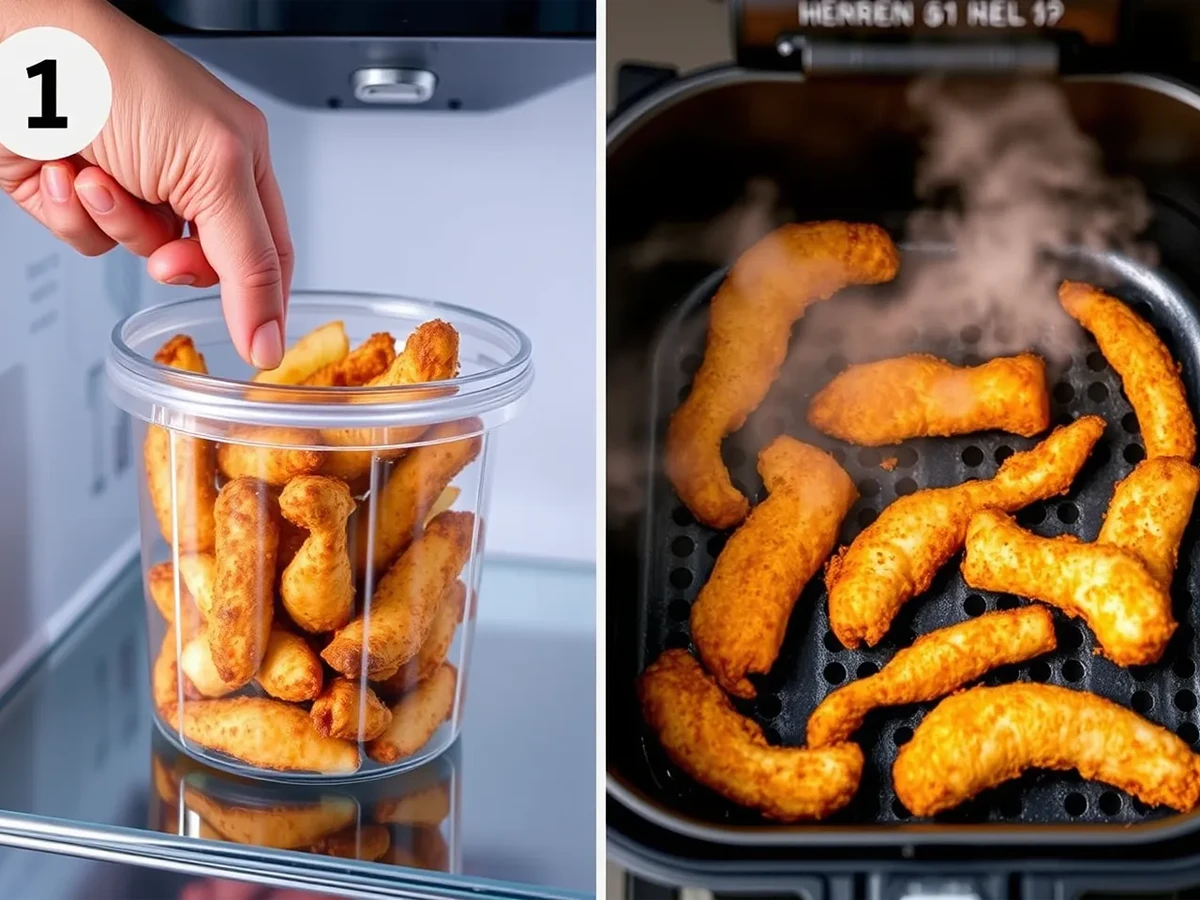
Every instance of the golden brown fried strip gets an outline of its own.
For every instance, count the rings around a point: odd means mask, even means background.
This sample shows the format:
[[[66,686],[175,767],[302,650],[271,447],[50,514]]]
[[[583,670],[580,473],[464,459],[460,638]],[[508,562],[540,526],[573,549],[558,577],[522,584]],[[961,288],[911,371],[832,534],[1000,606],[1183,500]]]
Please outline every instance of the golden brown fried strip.
[[[1108,544],[1086,544],[1069,535],[1046,539],[1021,529],[1009,516],[996,510],[984,510],[972,516],[967,530],[966,549],[961,568],[965,582],[972,588],[1016,594],[1042,601],[1058,608],[1070,616],[1082,618],[1095,634],[1102,654],[1121,666],[1144,665],[1160,659],[1176,627],[1168,589],[1158,582],[1137,556]]]
[[[1200,471],[1182,458],[1159,457],[1144,460],[1116,486],[1097,541],[1124,549],[1139,557],[1156,580],[1168,588],[1173,579],[1183,534],[1190,520],[1195,499],[1200,486]]]
[[[863,766],[862,750],[851,742],[817,750],[770,746],[756,723],[738,714],[717,684],[685,650],[667,650],[639,678],[638,691],[644,716],[670,758],[693,778],[738,804],[761,810],[766,817],[783,821],[823,818],[846,806],[858,788]]]
[[[331,363],[309,376],[302,384],[308,386],[352,387],[362,386],[384,373],[395,359],[395,341],[391,334],[385,332],[374,334],[343,358]]]
[[[434,673],[446,659],[458,625],[462,621],[466,600],[466,588],[461,580],[456,580],[447,590],[440,601],[432,626],[416,657],[401,667],[391,676],[380,680],[375,687],[381,696],[391,698],[411,689]]]
[[[1057,646],[1052,613],[1042,606],[1030,606],[1012,610],[994,612],[920,636],[909,648],[901,650],[876,674],[850,683],[832,692],[817,707],[807,723],[807,746],[817,748],[836,744],[850,739],[868,713],[877,708],[929,701],[946,695],[1000,666],[1021,662],[1054,650]]]
[[[179,551],[184,552],[212,550],[215,542],[213,512],[217,494],[215,479],[215,448],[211,442],[168,430],[160,426],[151,425],[147,428],[143,449],[149,497],[163,537],[169,546],[174,546],[175,522],[179,527]],[[200,374],[208,374],[204,358],[196,349],[190,337],[177,335],[165,344],[154,357],[155,363]],[[174,455],[174,466],[172,470],[172,451]]]
[[[364,635],[364,620],[361,614],[338,632],[321,656],[333,668],[347,678],[360,678],[363,673],[364,654],[367,676],[372,679],[387,677],[416,656],[431,631],[438,607],[446,591],[458,576],[471,552],[475,519],[471,513],[449,511],[438,516],[380,580],[370,604],[370,631]]]
[[[1013,512],[1035,501],[1066,492],[1106,426],[1101,418],[1089,415],[1055,430],[1033,449],[1015,454],[1005,461],[993,479],[967,482],[953,487],[923,490],[897,499],[847,547],[830,559],[826,572],[831,630],[845,647],[875,646],[885,635],[896,614],[907,601],[928,589],[937,571],[963,546],[970,515],[989,506]]]
[[[457,681],[457,669],[449,663],[444,663],[433,675],[391,707],[392,718],[382,735],[366,745],[367,756],[380,764],[390,764],[416,753],[427,744],[439,726],[450,718],[453,713]]]
[[[423,441],[439,441],[411,449],[398,463],[372,501],[373,509],[364,509],[357,519],[355,544],[356,572],[365,573],[369,546],[377,570],[390,564],[415,538],[431,509],[451,480],[478,456],[482,445],[482,421],[477,418],[432,427],[422,437]],[[375,521],[374,541],[372,545],[370,527],[372,515]],[[457,440],[452,438],[475,432],[473,437]]]
[[[335,363],[345,357],[349,351],[349,341],[342,321],[333,321],[318,327],[302,337],[286,351],[278,368],[260,371],[253,376],[252,381],[261,384],[290,385],[302,384],[312,375],[326,366]]]
[[[179,557],[179,565],[181,581],[195,600],[196,605],[205,620],[211,611],[213,589],[216,579],[216,559],[214,553],[199,553]]]
[[[311,852],[338,858],[376,861],[382,858],[390,849],[391,839],[389,830],[381,825],[364,824],[352,826],[318,841],[311,848]]]
[[[379,800],[375,807],[374,818],[376,822],[415,825],[437,826],[449,816],[451,811],[451,801],[450,786],[446,781],[408,793],[403,796]]]
[[[273,601],[278,528],[274,499],[265,485],[253,479],[241,478],[228,482],[221,490],[216,506],[217,537],[216,560],[216,578],[213,590],[208,632],[213,662],[223,681],[235,687],[242,687],[254,677],[266,651],[273,617]]]
[[[391,710],[383,704],[370,688],[360,689],[357,681],[339,678],[332,680],[313,704],[310,715],[318,732],[327,736],[353,740],[369,741],[379,737],[386,729],[392,718]]]
[[[989,788],[1019,776],[1028,769],[1078,770],[1085,779],[1109,783],[1152,805],[1165,805],[1182,812],[1193,810],[1200,795],[1200,761],[1180,738],[1129,710],[1096,695],[1050,685],[1019,683],[990,688],[977,687],[943,700],[917,727],[912,739],[900,749],[892,773],[899,800],[917,816],[929,816],[954,807]]]
[[[974,367],[960,367],[928,354],[915,354],[854,366],[841,373],[813,397],[808,410],[808,423],[823,433],[858,445],[875,446],[895,444],[914,437],[953,436],[994,429],[1032,438],[1050,426],[1050,404],[1043,359],[1033,354],[1025,353],[1012,357],[998,358]]]
[[[296,624],[304,630],[316,633],[332,631],[344,626],[352,617],[355,589],[348,551],[346,522],[356,507],[348,487],[338,479],[322,476],[303,476],[289,482],[280,495],[279,502],[282,515],[293,524],[308,531],[308,537],[283,572],[280,588],[283,606]]]
[[[146,586],[153,602],[166,622],[170,625],[176,621],[176,587],[174,565],[168,561],[153,566],[146,572]],[[190,639],[202,625],[201,613],[184,580],[180,578],[178,598],[184,640]]]
[[[184,798],[187,808],[203,818],[223,839],[241,844],[279,849],[295,849],[308,846],[354,824],[357,811],[355,802],[347,797],[324,797],[320,802],[267,808],[240,806],[220,801],[185,781]]]
[[[165,717],[167,708],[178,704],[179,698],[179,676],[177,639],[174,627],[168,627],[161,644],[152,669],[152,694],[156,710]],[[186,700],[196,699],[202,695],[185,675],[183,682],[183,695]]]
[[[275,626],[271,631],[266,651],[255,678],[258,685],[269,695],[281,700],[298,703],[313,700],[320,694],[323,685],[324,673],[321,661],[317,654],[302,637]]]
[[[328,774],[344,774],[356,771],[359,766],[359,754],[355,744],[319,735],[304,709],[282,701],[256,697],[235,697],[184,703],[182,733],[185,739],[210,750],[221,752],[257,767],[281,771],[314,772]],[[177,705],[171,704],[163,715],[172,727],[180,731]]]
[[[821,567],[835,545],[842,520],[859,495],[851,479],[832,457],[816,448],[784,435],[773,441],[759,453],[758,469],[769,495],[728,540],[691,610],[691,633],[701,659],[723,689],[739,697],[754,697],[756,692],[746,673],[767,673],[777,657],[794,604],[803,587]]]
[[[746,418],[762,401],[784,362],[792,326],[811,304],[853,284],[872,284],[892,280],[899,266],[897,250],[885,232],[876,225],[818,222],[782,226],[759,241],[735,262],[712,302],[704,358],[687,399],[672,416],[666,439],[666,473],[682,500],[698,521],[720,530],[738,525],[750,511],[747,499],[734,487],[720,455],[722,439],[741,428]]]
[[[235,430],[230,437],[230,442],[222,443],[217,451],[217,462],[221,472],[227,478],[249,477],[279,487],[300,476],[317,472],[325,461],[325,453],[310,446],[316,438],[316,434],[293,428],[246,428]],[[238,443],[239,439],[255,443]]]
[[[1147,458],[1177,457],[1190,463],[1196,452],[1196,429],[1178,366],[1152,327],[1124,303],[1085,283],[1066,281],[1059,287],[1059,300],[1064,309],[1094,336],[1103,355],[1121,378],[1124,390],[1135,412],[1144,439]]]
[[[209,638],[204,631],[184,644],[180,660],[180,668],[189,681],[194,685],[199,695],[208,698],[219,698],[231,693],[239,687],[225,681],[217,670],[213,660]]]

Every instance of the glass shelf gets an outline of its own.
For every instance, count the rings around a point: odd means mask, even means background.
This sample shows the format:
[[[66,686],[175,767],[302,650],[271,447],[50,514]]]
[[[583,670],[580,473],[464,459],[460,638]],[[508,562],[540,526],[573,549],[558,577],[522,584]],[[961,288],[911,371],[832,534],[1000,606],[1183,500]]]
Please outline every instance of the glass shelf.
[[[591,569],[489,561],[485,566],[462,739],[444,756],[408,774],[358,785],[321,788],[243,780],[209,769],[179,753],[156,730],[150,714],[142,584],[136,567],[129,566],[108,592],[0,702],[0,845],[181,873],[198,879],[223,878],[358,897],[567,898],[593,895],[595,874],[595,690],[594,573]],[[30,854],[0,851],[0,897],[29,896],[31,873]],[[87,879],[88,869],[57,866],[55,878]],[[76,896],[49,886],[37,896]]]

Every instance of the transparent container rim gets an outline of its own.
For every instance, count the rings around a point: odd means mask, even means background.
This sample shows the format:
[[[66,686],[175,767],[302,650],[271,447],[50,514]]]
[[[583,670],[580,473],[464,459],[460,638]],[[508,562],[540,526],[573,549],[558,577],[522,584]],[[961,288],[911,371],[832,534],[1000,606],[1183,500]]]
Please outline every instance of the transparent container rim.
[[[385,330],[388,319],[413,325],[436,318],[448,319],[460,330],[489,344],[508,358],[489,368],[448,380],[406,386],[363,388],[268,385],[195,373],[164,366],[134,350],[132,346],[150,344],[156,348],[172,336],[221,317],[218,293],[168,302],[135,312],[114,326],[106,366],[110,397],[120,408],[139,418],[186,427],[186,421],[208,420],[245,425],[324,429],[432,425],[515,408],[533,383],[532,345],[525,332],[496,317],[454,304],[376,293],[330,290],[296,290],[290,294],[289,309],[316,311],[326,307],[331,320],[356,314],[378,317],[377,330]],[[256,389],[270,398],[247,396]]]

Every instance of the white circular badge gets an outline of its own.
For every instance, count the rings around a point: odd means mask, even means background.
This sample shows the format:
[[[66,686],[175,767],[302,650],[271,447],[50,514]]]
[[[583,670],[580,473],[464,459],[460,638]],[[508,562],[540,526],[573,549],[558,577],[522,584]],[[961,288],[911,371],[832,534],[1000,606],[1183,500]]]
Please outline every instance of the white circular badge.
[[[111,78],[102,57],[86,40],[70,31],[53,27],[35,27],[15,33],[0,44],[0,146],[22,157],[39,160],[54,160],[68,157],[83,150],[97,137],[109,117],[112,95]]]

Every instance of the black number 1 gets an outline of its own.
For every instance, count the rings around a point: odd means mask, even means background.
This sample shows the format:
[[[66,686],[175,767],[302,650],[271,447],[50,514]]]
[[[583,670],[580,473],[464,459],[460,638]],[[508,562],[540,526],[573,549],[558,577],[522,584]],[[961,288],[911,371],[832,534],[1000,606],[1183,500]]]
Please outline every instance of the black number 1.
[[[68,127],[68,119],[64,116],[57,116],[56,95],[57,80],[56,75],[56,60],[47,59],[27,68],[28,78],[42,77],[41,89],[41,115],[28,117],[28,126],[33,129],[64,129]]]

